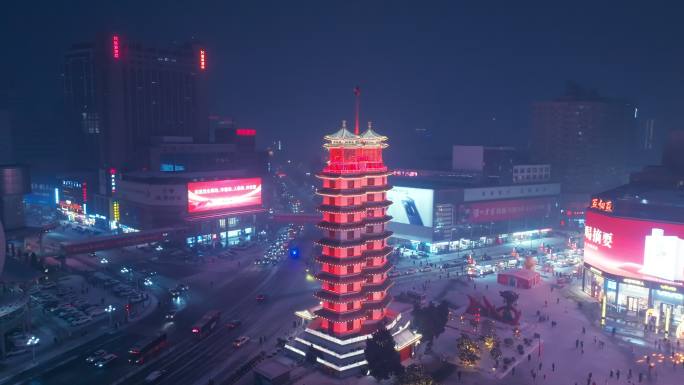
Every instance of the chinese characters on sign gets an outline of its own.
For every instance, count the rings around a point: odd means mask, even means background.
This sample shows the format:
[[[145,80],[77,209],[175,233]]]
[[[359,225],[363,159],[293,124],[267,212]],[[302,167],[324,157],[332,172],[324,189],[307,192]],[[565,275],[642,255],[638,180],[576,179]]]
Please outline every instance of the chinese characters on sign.
[[[590,226],[585,226],[585,239],[590,242],[610,248],[612,248],[613,237],[613,233],[604,232],[598,228]]]
[[[220,193],[242,191],[249,190],[253,190],[257,189],[258,185],[254,184],[249,185],[227,186],[216,187],[197,189],[193,191],[195,194],[202,195]]]
[[[613,202],[610,200],[605,200],[598,198],[593,198],[591,201],[591,208],[606,212],[613,212]]]
[[[392,175],[395,176],[410,177],[414,177],[418,176],[418,172],[417,171],[405,170],[393,170]]]

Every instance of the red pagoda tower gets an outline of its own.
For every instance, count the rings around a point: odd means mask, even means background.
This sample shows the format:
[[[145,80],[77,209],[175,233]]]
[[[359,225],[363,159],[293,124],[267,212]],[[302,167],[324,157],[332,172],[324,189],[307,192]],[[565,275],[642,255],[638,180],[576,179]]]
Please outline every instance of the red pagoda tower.
[[[316,259],[321,268],[316,277],[321,283],[321,289],[314,294],[320,301],[321,307],[313,312],[315,318],[309,325],[304,334],[285,347],[298,354],[305,355],[307,351],[314,349],[318,362],[332,369],[340,375],[358,374],[366,364],[364,355],[365,341],[380,327],[387,327],[395,337],[397,348],[405,359],[410,356],[414,345],[419,341],[420,335],[412,333],[408,328],[408,322],[400,326],[401,316],[387,308],[392,298],[388,292],[392,284],[388,274],[392,267],[387,258],[393,250],[386,242],[392,233],[386,229],[391,217],[386,214],[391,202],[387,198],[389,172],[383,161],[382,154],[387,145],[387,137],[375,133],[370,124],[366,131],[360,134],[350,133],[343,122],[342,127],[333,134],[325,136],[325,146],[329,155],[327,164],[317,177],[322,180],[322,186],[316,193],[323,198],[319,210],[324,217],[318,226],[323,232],[322,238],[317,242],[321,247],[321,253]]]

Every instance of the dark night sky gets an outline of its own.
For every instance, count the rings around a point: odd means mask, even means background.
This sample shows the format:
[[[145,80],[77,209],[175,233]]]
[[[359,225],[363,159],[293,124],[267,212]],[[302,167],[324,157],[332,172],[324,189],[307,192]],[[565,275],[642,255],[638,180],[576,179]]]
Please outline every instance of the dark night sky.
[[[73,42],[89,40],[97,31],[114,31],[154,45],[199,38],[207,46],[212,89],[211,111],[236,118],[240,125],[258,129],[263,140],[286,137],[288,144],[301,139],[306,145],[320,146],[322,134],[334,130],[342,119],[353,119],[352,87],[359,83],[363,89],[362,118],[374,120],[376,128],[393,138],[395,153],[408,151],[408,133],[418,127],[433,130],[435,142],[454,143],[523,144],[528,124],[530,102],[555,97],[563,92],[565,80],[574,80],[605,95],[628,98],[637,103],[643,116],[656,118],[660,126],[668,129],[684,127],[684,27],[681,3],[579,1],[561,2],[415,1],[247,1],[107,1],[40,1],[0,6],[0,33],[4,54],[0,66],[0,87],[12,86],[30,118],[20,124],[56,127],[61,95],[60,67],[64,50]]]

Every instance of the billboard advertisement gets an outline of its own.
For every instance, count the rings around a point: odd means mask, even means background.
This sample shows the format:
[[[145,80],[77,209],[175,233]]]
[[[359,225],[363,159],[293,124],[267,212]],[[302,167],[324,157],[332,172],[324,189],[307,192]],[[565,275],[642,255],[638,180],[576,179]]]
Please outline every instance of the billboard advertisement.
[[[200,182],[191,182],[187,184],[188,202],[188,213],[195,213],[244,207],[261,205],[262,201],[261,197],[262,185],[260,178],[250,178],[246,179],[234,179]]]
[[[554,198],[536,198],[532,199],[519,199],[478,202],[460,205],[459,208],[459,220],[463,223],[479,223],[494,222],[520,219],[525,217],[532,218],[548,217],[554,208],[555,202]]]
[[[636,279],[641,279],[670,284],[684,285],[684,224],[612,217],[606,214],[601,214],[587,209],[585,229],[585,243],[584,258],[585,262],[609,273]]]
[[[392,216],[394,222],[419,226],[432,227],[433,223],[433,211],[434,191],[429,189],[395,186],[387,194],[388,200],[393,202],[388,211],[388,215]]]

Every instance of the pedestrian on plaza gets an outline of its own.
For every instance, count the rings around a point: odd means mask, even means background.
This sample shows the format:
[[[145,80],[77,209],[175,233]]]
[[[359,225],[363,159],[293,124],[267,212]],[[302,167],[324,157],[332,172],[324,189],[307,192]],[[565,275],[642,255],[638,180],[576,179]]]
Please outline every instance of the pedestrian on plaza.
[[[552,363],[552,371],[555,372],[555,363]]]
[[[457,377],[459,382],[461,381],[462,373],[460,370],[458,371],[457,372]]]
[[[581,341],[580,343],[581,345],[582,351],[584,346],[584,341]]]
[[[614,374],[614,372],[611,368],[609,375],[610,378],[613,378]]]
[[[619,368],[616,372],[616,379],[619,380],[620,378],[620,372]]]
[[[641,372],[639,372],[638,378],[638,382],[641,383],[643,379],[643,373]]]
[[[474,283],[473,286],[474,290],[476,290],[476,283]]]
[[[560,298],[557,298],[557,304],[559,304],[560,300]]]
[[[585,334],[586,334],[586,330],[584,326],[582,328],[582,333]]]
[[[579,346],[579,341],[580,343],[579,339],[576,339],[576,343],[575,344],[577,350]]]
[[[542,362],[539,362],[539,363],[538,367],[540,372],[542,369]]]
[[[630,367],[628,370],[628,377],[626,378],[631,379],[632,377],[632,370]]]
[[[598,337],[594,336],[594,344],[598,343],[597,342],[597,338]]]
[[[532,361],[531,360],[531,354],[528,354],[527,359],[528,357],[528,362]]]

